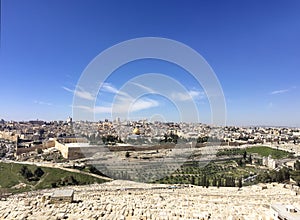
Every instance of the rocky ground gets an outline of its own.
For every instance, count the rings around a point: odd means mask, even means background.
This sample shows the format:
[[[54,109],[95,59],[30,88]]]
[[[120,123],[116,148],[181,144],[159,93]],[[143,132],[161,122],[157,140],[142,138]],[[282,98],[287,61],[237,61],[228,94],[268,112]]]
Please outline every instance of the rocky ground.
[[[120,180],[99,184],[95,184],[87,186],[74,186],[66,188],[75,190],[74,200],[76,201],[72,203],[56,204],[41,201],[44,194],[53,192],[54,190],[44,190],[10,196],[6,201],[0,201],[0,219],[91,219],[195,219],[269,219],[270,204],[280,203],[281,204],[291,204],[300,207],[300,199],[290,187],[286,187],[282,184],[276,184],[260,185],[248,187],[244,187],[240,190],[237,188],[218,188],[214,187],[204,188],[197,186],[173,186],[153,184],[146,184]]]

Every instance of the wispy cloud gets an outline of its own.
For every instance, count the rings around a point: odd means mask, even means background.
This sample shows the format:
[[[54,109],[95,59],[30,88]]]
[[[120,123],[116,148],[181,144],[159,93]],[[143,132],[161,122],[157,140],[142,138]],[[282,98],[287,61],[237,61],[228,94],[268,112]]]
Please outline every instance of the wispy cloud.
[[[96,107],[95,110],[97,112],[110,112],[113,110],[114,112],[121,113],[128,112],[128,110],[134,112],[151,108],[155,107],[159,105],[159,102],[153,99],[147,98],[146,97],[138,99],[137,100],[129,95],[129,94],[123,91],[119,91],[115,86],[110,83],[103,83],[101,86],[101,91],[112,93],[118,95],[114,101],[113,105],[113,109],[112,109],[108,107],[101,107],[103,108]],[[150,88],[138,83],[132,82],[130,82],[130,83],[143,89],[150,93],[155,93],[155,91]],[[129,107],[130,109],[127,108]]]
[[[135,112],[138,111],[147,109],[159,106],[159,102],[155,100],[147,98],[143,98],[145,99],[138,99],[137,101],[133,103],[131,107],[131,111]]]
[[[44,105],[52,106],[54,104],[47,102],[46,102],[35,100],[34,102],[35,104]]]
[[[73,106],[73,107],[81,109],[85,111],[96,113],[121,113],[136,112],[156,107],[158,107],[160,104],[158,100],[147,97],[140,97],[138,98],[130,96],[127,92],[123,91],[119,91],[113,84],[109,83],[102,83],[100,87],[101,92],[114,94],[116,95],[112,102],[107,103],[102,105],[93,107],[85,106]],[[171,98],[178,101],[187,101],[196,100],[198,101],[204,99],[206,96],[204,92],[196,89],[193,89],[186,92],[179,92],[177,91],[171,92]],[[160,93],[142,84],[134,82],[129,82],[134,86],[138,87],[144,90],[149,93]],[[94,97],[82,89],[75,94],[82,98],[88,99],[92,99]],[[62,87],[67,91],[74,92],[73,90],[66,87]]]
[[[145,97],[137,99],[131,96],[127,93],[123,91],[119,91],[115,86],[110,83],[102,83],[100,89],[101,92],[111,93],[116,95],[116,98],[110,103],[106,103],[102,105],[93,107],[80,105],[72,107],[75,108],[81,109],[88,112],[99,113],[127,113],[128,111],[135,112],[159,106],[159,101]],[[94,97],[82,89],[75,94],[82,98],[88,99],[92,99]],[[133,84],[149,91],[155,92],[149,88],[139,84],[135,83]],[[73,90],[63,86],[63,89],[69,92],[74,92]]]
[[[106,92],[115,93],[115,94],[118,93],[118,89],[117,89],[110,83],[102,83],[101,87],[101,91],[102,90]]]
[[[136,86],[150,93],[156,93],[156,91],[146,86],[139,83],[134,82],[130,82],[131,84]]]
[[[77,96],[84,99],[90,100],[94,100],[95,97],[90,93],[81,88],[76,89],[78,90],[73,90],[69,88],[63,86],[62,88],[67,91],[72,93]]]
[[[101,91],[107,92],[120,95],[125,96],[129,97],[127,96],[129,96],[127,93],[120,91],[110,83],[102,83],[101,87]]]
[[[74,91],[73,90],[63,86],[62,88],[67,91],[73,93]]]
[[[112,108],[107,106],[96,106],[93,108],[87,106],[79,105],[77,106],[73,106],[71,107],[76,108],[84,110],[88,112],[99,113],[97,114],[102,113],[110,113],[112,112]]]
[[[186,93],[178,92],[171,93],[173,94],[171,95],[173,99],[180,101],[189,101],[193,99],[201,99],[205,98],[205,93],[201,91],[195,90],[191,90]]]
[[[111,106],[98,106],[92,107],[80,105],[78,106],[73,106],[73,108],[76,108],[84,110],[88,112],[92,112],[97,114],[106,113],[112,113],[113,110],[115,114],[116,113],[127,113],[128,111],[135,112],[155,107],[159,106],[159,102],[155,100],[147,98],[141,98],[143,99],[139,99],[134,102],[132,100],[128,100],[122,99],[120,102],[114,103],[113,107]],[[128,101],[131,101],[132,105],[128,105]]]
[[[271,92],[270,94],[273,95],[286,93],[290,91],[290,89],[285,89],[281,90],[276,90]]]
[[[194,90],[190,90],[188,93],[194,98],[198,99],[202,99],[205,98],[205,93],[200,91]]]

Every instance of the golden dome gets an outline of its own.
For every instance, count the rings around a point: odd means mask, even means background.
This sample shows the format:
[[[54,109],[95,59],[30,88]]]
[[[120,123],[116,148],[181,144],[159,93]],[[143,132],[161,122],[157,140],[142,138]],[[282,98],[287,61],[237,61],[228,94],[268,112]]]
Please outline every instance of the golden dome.
[[[140,130],[138,128],[134,128],[133,133],[133,134],[138,135],[140,135]]]

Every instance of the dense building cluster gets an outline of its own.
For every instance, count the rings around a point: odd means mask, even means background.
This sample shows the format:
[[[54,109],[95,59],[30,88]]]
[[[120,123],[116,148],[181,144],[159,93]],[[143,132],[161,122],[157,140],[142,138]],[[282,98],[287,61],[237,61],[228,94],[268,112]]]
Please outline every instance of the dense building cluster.
[[[106,120],[94,122],[84,121],[73,121],[70,117],[65,121],[48,121],[35,120],[24,122],[8,121],[0,120],[0,156],[12,157],[15,150],[17,155],[28,152],[30,148],[32,152],[41,149],[46,149],[55,146],[55,141],[62,143],[68,143],[64,140],[69,140],[76,138],[78,142],[85,142],[94,145],[110,145],[121,146],[135,145],[139,146],[148,145],[156,145],[166,143],[181,143],[212,144],[220,146],[237,146],[249,144],[266,144],[286,146],[287,145],[298,145],[300,134],[300,129],[296,128],[266,127],[240,127],[232,126],[220,127],[198,123],[176,122],[161,122],[157,121],[153,122],[147,120],[131,121],[117,119],[113,121]]]

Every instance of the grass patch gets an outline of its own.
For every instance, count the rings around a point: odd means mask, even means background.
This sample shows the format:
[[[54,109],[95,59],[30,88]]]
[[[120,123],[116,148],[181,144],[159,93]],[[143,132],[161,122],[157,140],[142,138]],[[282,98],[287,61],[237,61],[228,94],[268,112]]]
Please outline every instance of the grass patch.
[[[102,183],[107,181],[84,174],[71,172],[63,170],[57,168],[53,168],[41,167],[45,174],[37,181],[29,181],[20,174],[21,167],[23,166],[22,164],[10,163],[0,163],[0,188],[6,189],[10,192],[21,192],[39,189],[52,188],[53,183],[60,183],[64,179],[68,178],[72,176],[76,181],[78,185],[82,185],[96,183]],[[15,189],[14,186],[22,183],[26,184],[26,187],[22,187],[18,189]],[[26,165],[33,173],[37,166],[33,165]],[[67,184],[69,183],[64,183]]]
[[[258,147],[254,147],[248,148],[246,149],[247,153],[256,153],[261,156],[265,156],[266,157],[270,155],[275,159],[280,159],[290,157],[294,154],[292,154],[286,151],[274,149],[269,147],[261,146],[256,146]]]
[[[237,148],[222,150],[217,153],[217,156],[238,156],[238,155],[242,156],[246,149],[247,154],[258,154],[258,155],[263,157],[264,156],[266,157],[270,155],[275,159],[280,159],[284,158],[291,157],[294,155],[290,153],[289,152],[268,147],[264,146],[256,146],[254,147],[250,147],[245,149]]]
[[[9,188],[21,182],[27,183],[27,181],[22,176],[19,172],[20,172],[21,165],[17,164],[9,163],[11,164],[1,163],[0,164],[0,184],[1,188]]]

